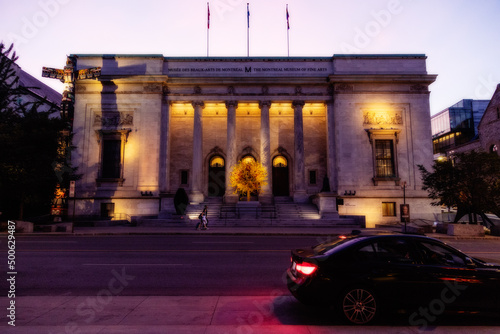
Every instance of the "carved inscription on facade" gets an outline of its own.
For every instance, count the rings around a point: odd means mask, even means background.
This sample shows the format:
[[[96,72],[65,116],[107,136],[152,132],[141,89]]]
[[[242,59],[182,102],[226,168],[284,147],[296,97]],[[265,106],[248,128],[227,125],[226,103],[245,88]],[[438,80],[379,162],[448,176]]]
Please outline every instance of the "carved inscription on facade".
[[[94,121],[94,126],[102,126],[102,128],[111,128],[126,125],[133,125],[133,116],[131,113],[117,112],[112,113],[106,113],[102,115],[100,114],[95,114]]]
[[[387,110],[379,109],[381,110],[375,109],[364,109],[363,112],[363,125],[398,125],[403,124],[402,110]]]

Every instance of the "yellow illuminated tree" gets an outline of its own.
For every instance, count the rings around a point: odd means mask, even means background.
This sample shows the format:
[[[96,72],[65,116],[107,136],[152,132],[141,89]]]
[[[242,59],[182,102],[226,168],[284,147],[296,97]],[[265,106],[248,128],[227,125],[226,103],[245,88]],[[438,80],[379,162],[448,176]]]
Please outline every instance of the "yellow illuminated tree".
[[[267,184],[267,172],[263,166],[259,163],[253,160],[244,160],[237,163],[233,168],[230,174],[230,178],[231,186],[235,188],[235,193],[247,193],[247,201],[250,201],[250,197],[251,193],[256,192],[260,192],[263,186]]]

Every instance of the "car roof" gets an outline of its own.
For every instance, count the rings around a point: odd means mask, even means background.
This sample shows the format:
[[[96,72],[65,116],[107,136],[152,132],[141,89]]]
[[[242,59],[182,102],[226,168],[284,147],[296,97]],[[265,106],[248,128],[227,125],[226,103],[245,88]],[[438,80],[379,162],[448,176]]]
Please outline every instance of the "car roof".
[[[383,234],[378,233],[372,234],[374,233],[366,233],[362,233],[357,235],[348,235],[345,237],[352,239],[362,239],[364,240],[394,238],[399,239],[430,240],[438,242],[443,243],[442,241],[434,238],[419,234],[396,233],[381,233]]]
[[[337,236],[341,239],[345,239],[344,241],[338,244],[334,240],[321,244],[315,246],[312,248],[318,249],[322,247],[321,253],[325,254],[333,252],[339,252],[350,248],[350,247],[366,241],[372,241],[385,239],[410,240],[423,240],[430,241],[441,244],[446,244],[441,241],[433,238],[418,234],[387,233],[370,233],[363,232],[353,231],[356,232],[349,235],[344,235]]]

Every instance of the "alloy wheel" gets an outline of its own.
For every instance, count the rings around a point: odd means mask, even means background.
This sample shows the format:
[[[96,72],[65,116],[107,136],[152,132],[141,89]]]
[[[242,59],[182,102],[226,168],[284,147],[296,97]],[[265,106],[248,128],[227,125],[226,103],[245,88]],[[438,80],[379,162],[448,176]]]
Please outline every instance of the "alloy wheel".
[[[345,294],[342,303],[342,308],[343,314],[348,321],[354,324],[366,324],[373,320],[377,312],[377,305],[376,300],[373,294],[367,290],[359,288],[350,290]]]

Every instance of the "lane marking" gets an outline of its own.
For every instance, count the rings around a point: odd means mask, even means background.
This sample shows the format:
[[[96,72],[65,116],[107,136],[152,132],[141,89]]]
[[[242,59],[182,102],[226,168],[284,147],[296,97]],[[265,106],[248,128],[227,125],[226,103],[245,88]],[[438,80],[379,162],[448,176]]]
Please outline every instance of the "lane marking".
[[[40,241],[32,240],[23,240],[18,242],[20,243],[18,244],[31,243],[43,243],[58,244],[56,243],[63,244],[76,244],[79,242],[75,241],[57,241],[39,240]]]
[[[15,250],[18,252],[201,252],[261,252],[290,252],[290,249],[278,250],[243,250],[239,249],[233,250],[225,250],[203,249],[197,249],[175,250],[116,250],[108,249],[86,250],[82,250],[60,249],[33,249],[29,250]]]
[[[191,243],[196,244],[254,244],[254,242],[240,242],[236,241],[220,242],[198,242],[194,241]]]
[[[82,264],[82,266],[192,266],[192,264],[144,264],[123,263],[84,263],[86,264]]]

